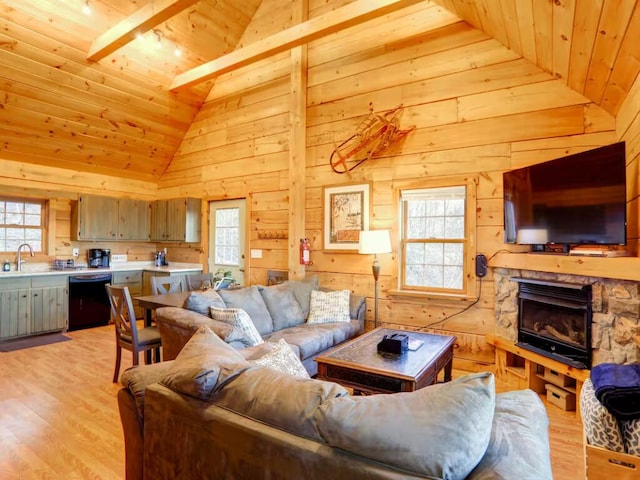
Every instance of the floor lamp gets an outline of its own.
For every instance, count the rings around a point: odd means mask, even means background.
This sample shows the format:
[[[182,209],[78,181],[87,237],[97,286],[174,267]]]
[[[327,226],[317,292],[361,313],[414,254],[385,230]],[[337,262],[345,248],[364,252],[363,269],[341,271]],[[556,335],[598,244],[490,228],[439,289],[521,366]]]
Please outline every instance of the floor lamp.
[[[380,267],[376,255],[379,254],[392,252],[390,238],[389,230],[370,230],[360,232],[359,249],[359,254],[373,254],[374,256],[372,267],[375,288],[374,293],[374,326],[378,327],[378,282]]]

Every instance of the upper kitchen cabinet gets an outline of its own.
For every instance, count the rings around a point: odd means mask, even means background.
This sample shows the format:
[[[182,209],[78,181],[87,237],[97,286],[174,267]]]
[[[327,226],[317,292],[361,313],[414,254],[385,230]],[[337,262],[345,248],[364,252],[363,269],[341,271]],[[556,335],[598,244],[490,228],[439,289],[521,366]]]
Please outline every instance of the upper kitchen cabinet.
[[[168,241],[199,242],[201,234],[200,224],[201,220],[201,200],[196,198],[177,198],[154,201],[151,205],[151,241]]]
[[[89,195],[80,195],[79,199],[74,205],[71,212],[72,240],[117,240],[118,224],[118,199],[113,197],[105,197]]]
[[[72,209],[72,240],[134,240],[149,241],[149,231],[150,203],[145,201],[130,199],[119,199],[112,197],[106,197],[90,195],[81,195]]]
[[[123,240],[135,240],[148,241],[150,238],[150,202],[132,199],[118,199],[118,214],[119,218],[118,229],[118,239]]]

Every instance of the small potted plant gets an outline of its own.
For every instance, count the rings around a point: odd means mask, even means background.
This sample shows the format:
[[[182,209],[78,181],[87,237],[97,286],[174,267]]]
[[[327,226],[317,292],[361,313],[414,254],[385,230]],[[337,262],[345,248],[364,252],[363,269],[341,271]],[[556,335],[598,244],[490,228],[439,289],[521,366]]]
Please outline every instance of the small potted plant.
[[[224,289],[237,284],[237,283],[230,270],[224,270],[223,268],[219,268],[213,275],[214,289]]]

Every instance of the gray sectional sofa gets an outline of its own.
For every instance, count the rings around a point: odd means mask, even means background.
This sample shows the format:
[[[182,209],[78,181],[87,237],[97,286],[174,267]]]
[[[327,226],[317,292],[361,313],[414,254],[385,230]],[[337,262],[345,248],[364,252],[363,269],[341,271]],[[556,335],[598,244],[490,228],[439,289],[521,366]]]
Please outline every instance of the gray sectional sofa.
[[[246,311],[263,340],[274,342],[284,339],[298,350],[300,358],[311,376],[317,374],[317,366],[314,358],[331,348],[363,333],[366,308],[365,296],[350,294],[348,300],[348,317],[339,322],[309,324],[308,320],[311,312],[311,291],[328,292],[332,291],[318,287],[317,277],[306,280],[293,280],[272,286],[252,286],[239,289],[201,292],[193,292],[186,301],[183,308],[173,307],[164,307],[156,310],[156,321],[161,335],[163,348],[163,360],[173,360],[199,327],[205,325],[212,329],[218,336],[237,349],[245,348],[249,345],[242,339],[242,333],[238,328],[211,318],[210,308],[240,308]]]
[[[125,436],[127,480],[220,479],[296,479],[319,480],[362,479],[535,480],[551,480],[547,414],[539,397],[529,389],[495,395],[494,380],[492,373],[470,374],[447,383],[430,386],[414,392],[354,397],[338,384],[318,380],[290,374],[281,369],[282,358],[273,366],[262,366],[248,359],[259,357],[267,344],[238,350],[232,348],[205,326],[195,333],[174,361],[134,367],[123,373],[118,400]]]

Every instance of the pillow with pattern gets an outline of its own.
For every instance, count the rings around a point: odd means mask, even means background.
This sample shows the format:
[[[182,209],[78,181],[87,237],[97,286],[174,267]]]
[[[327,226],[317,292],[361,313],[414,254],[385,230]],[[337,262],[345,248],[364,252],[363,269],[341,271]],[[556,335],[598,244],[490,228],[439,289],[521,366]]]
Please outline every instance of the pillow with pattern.
[[[586,439],[589,445],[600,447],[609,450],[620,453],[625,453],[625,447],[621,430],[617,421],[605,406],[601,404],[595,395],[595,391],[591,380],[587,379],[583,385],[580,396],[580,410]]]
[[[350,294],[350,290],[342,290],[326,292],[318,290],[311,291],[310,309],[307,324],[317,324],[346,322],[350,322],[350,303],[349,305]]]
[[[263,340],[252,321],[247,312],[239,308],[228,308],[224,309],[211,306],[210,309],[211,317],[215,320],[221,321],[223,322],[239,328],[242,333],[241,342],[248,346],[253,346],[263,343]]]
[[[640,419],[621,421],[621,427],[623,439],[625,446],[626,453],[636,456],[640,456]]]
[[[280,339],[277,343],[272,343],[271,351],[259,358],[249,361],[255,364],[272,368],[291,375],[303,378],[310,378],[300,359],[288,343],[284,339]]]

